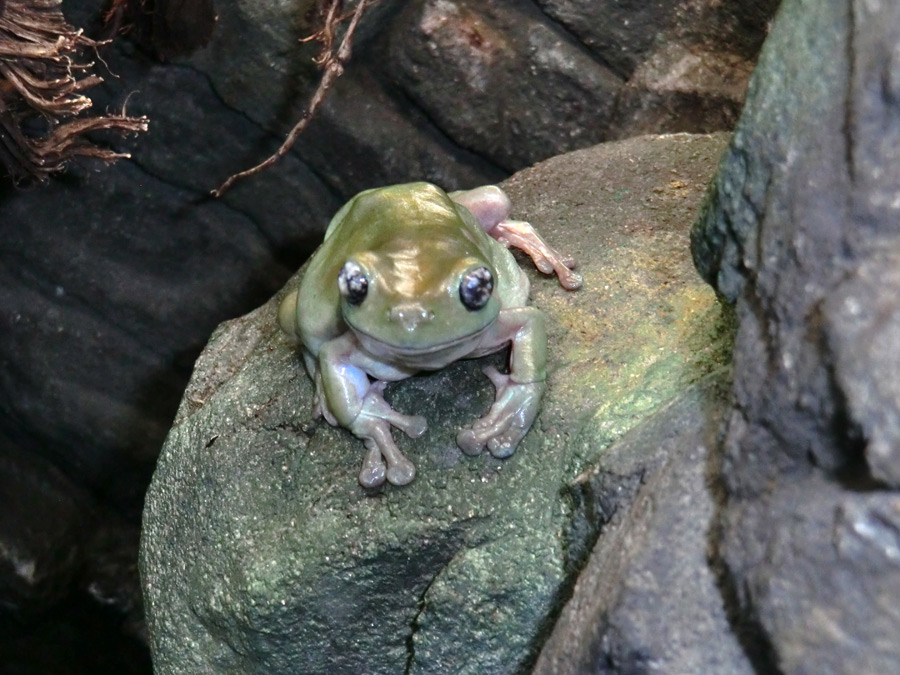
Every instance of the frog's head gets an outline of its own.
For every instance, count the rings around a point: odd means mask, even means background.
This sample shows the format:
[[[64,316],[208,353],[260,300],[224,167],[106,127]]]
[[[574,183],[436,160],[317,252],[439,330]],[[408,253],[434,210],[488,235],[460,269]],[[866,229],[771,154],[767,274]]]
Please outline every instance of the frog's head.
[[[343,319],[369,352],[381,356],[414,357],[428,366],[428,354],[439,354],[468,347],[497,319],[501,304],[495,292],[497,277],[482,238],[488,238],[476,223],[466,223],[454,204],[442,193],[438,195],[419,191],[399,205],[395,199],[388,205],[374,201],[358,205],[351,217],[367,217],[365,244],[347,253],[337,277]],[[384,225],[373,229],[373,211]]]
[[[348,259],[339,272],[338,281],[344,319],[370,353],[381,355],[419,356],[446,351],[471,342],[494,322],[500,310],[500,303],[493,293],[495,274],[488,263],[473,256],[467,256],[455,261],[440,260],[432,257],[421,260],[405,259],[365,251]]]

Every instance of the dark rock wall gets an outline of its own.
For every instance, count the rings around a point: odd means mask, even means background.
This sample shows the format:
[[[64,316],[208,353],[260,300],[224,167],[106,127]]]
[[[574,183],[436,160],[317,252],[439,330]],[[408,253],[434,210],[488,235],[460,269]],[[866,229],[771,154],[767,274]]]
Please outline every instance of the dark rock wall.
[[[444,132],[462,146],[472,148],[506,170],[515,170],[564,151],[586,146],[605,138],[615,112],[616,95],[623,84],[621,78],[539,13],[531,2],[432,1],[411,4],[392,29],[389,53],[391,77]]]
[[[304,105],[316,73],[307,61],[313,52],[295,41],[309,29],[303,7],[253,2],[218,3],[219,21],[211,44],[190,60],[163,66],[122,40],[102,54],[112,74],[95,96],[96,107],[122,105],[153,120],[149,134],[117,144],[133,152],[133,159],[104,170],[80,166],[42,188],[4,188],[0,217],[5,229],[2,249],[3,340],[0,344],[0,430],[18,444],[49,457],[100,496],[137,514],[143,488],[194,358],[215,324],[258,303],[276,288],[309,252],[341,199],[372,185],[424,178],[452,188],[491,182],[538,159],[598,141],[631,128],[618,108],[630,68],[609,65],[595,42],[608,24],[607,43],[624,50],[625,8],[618,8],[580,44],[572,31],[605,13],[603,6],[553,3],[546,16],[529,2],[456,3],[438,1],[377,4],[359,37],[356,58],[294,153],[265,175],[239,185],[220,202],[206,195],[221,179],[270,153]],[[706,14],[663,11],[667,19],[649,22],[650,7],[641,7],[629,31],[640,45],[684,34],[684,48],[700,48],[683,22]],[[710,10],[729,18],[708,23],[708,29],[762,33],[745,10]],[[735,110],[742,94],[741,84],[719,77],[720,89],[737,86],[727,97],[707,96],[704,109]],[[67,5],[72,22],[96,28],[97,1],[84,0]],[[657,129],[706,127],[702,113],[681,109]],[[719,60],[744,59],[738,74],[747,75],[752,49]],[[634,49],[629,63],[639,63],[648,49]]]
[[[648,131],[704,131],[729,128],[736,118],[755,53],[777,2],[744,3],[698,0],[689,6],[653,3],[382,1],[360,27],[354,58],[297,148],[268,173],[238,185],[220,202],[207,193],[229,174],[253,164],[274,150],[304,107],[314,86],[313,47],[296,42],[309,32],[309,0],[289,4],[251,0],[221,0],[215,5],[219,18],[210,44],[190,57],[163,64],[125,39],[99,52],[108,69],[104,86],[91,91],[96,107],[149,115],[150,131],[137,139],[108,140],[134,157],[108,168],[84,164],[43,186],[0,186],[0,434],[5,452],[41,457],[29,470],[59,472],[97,517],[97,527],[137,526],[144,489],[195,358],[215,325],[256,305],[276,290],[311,250],[341,201],[362,188],[424,178],[450,189],[498,181],[513,170],[565,150]],[[66,0],[68,20],[96,35],[101,0]],[[35,511],[20,515],[42,537],[55,538]],[[121,555],[133,555],[133,539],[123,538]],[[39,558],[42,550],[25,546],[25,557]],[[67,575],[71,584],[84,586],[81,575]]]
[[[734,404],[728,420],[723,475],[730,498],[722,518],[721,551],[748,628],[764,648],[763,661],[783,673],[892,672],[898,662],[897,633],[900,615],[890,598],[900,593],[900,567],[897,562],[900,509],[897,475],[900,346],[898,328],[898,145],[900,141],[896,45],[900,39],[900,5],[849,0],[830,4],[790,0],[783,5],[751,85],[746,108],[693,238],[695,259],[701,272],[727,298],[736,302],[739,324],[735,348]]]
[[[137,529],[94,499],[48,461],[4,443],[0,447],[0,547],[0,672],[25,674],[74,673],[147,673],[151,664],[146,650],[141,595],[136,574]]]

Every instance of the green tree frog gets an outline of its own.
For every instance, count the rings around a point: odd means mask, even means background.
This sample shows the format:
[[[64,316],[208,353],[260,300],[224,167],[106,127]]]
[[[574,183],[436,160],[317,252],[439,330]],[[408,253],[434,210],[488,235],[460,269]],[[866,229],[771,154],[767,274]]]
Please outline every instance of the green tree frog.
[[[277,318],[284,331],[300,340],[304,362],[316,388],[314,414],[347,429],[363,441],[367,450],[358,481],[366,488],[387,482],[404,486],[415,478],[415,467],[398,449],[390,433],[393,425],[415,439],[427,430],[424,418],[396,413],[382,397],[386,383],[406,378],[422,370],[438,370],[459,359],[479,357],[512,345],[508,375],[491,368],[485,371],[496,389],[496,399],[485,416],[458,433],[457,442],[463,451],[474,456],[487,447],[495,457],[511,456],[537,416],[545,385],[546,338],[543,312],[527,305],[530,282],[506,247],[512,244],[528,253],[542,273],[556,273],[562,286],[572,291],[582,284],[572,261],[549,247],[528,223],[508,220],[510,200],[498,187],[488,186],[449,194],[429,183],[413,183],[364,191],[353,198],[332,218],[322,244],[312,256],[298,286],[282,301]]]

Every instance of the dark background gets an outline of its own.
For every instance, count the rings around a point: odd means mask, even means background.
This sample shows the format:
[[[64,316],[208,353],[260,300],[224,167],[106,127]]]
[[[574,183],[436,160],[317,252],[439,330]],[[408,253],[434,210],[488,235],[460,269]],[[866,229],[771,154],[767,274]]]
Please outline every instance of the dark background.
[[[85,160],[43,183],[0,183],[0,673],[147,673],[151,668],[145,645],[136,562],[142,501],[157,455],[197,355],[217,323],[249,311],[275,292],[311,252],[339,204],[363,188],[424,178],[451,190],[493,182],[546,157],[595,143],[645,133],[729,130],[736,121],[752,65],[778,2],[579,2],[514,0],[440,2],[382,0],[364,17],[349,67],[292,153],[268,172],[239,184],[220,201],[208,196],[211,188],[272,152],[298,117],[316,84],[315,45],[297,43],[313,26],[312,2],[297,0],[296,7],[218,0],[211,42],[188,55],[178,54],[205,37],[211,4],[157,1],[149,15],[128,14],[129,33],[90,55],[106,83],[89,91],[97,111],[122,109],[150,118],[150,131],[135,137],[100,136],[97,140],[134,155],[111,166]],[[100,37],[105,3],[95,0],[67,0],[63,6],[69,22]]]

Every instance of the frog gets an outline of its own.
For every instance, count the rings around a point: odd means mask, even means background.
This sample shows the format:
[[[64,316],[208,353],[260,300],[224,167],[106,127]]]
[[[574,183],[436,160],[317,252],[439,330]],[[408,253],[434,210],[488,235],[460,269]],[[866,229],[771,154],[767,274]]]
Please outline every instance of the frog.
[[[365,190],[354,197],[333,216],[320,247],[312,254],[296,288],[286,293],[277,310],[281,330],[299,342],[304,365],[315,386],[313,415],[362,439],[366,451],[357,481],[365,488],[377,488],[385,482],[400,487],[416,478],[416,466],[400,451],[392,436],[392,426],[414,439],[425,433],[428,424],[422,416],[401,414],[384,399],[385,386],[424,371],[438,371],[459,360],[482,357],[511,346],[508,374],[490,366],[483,370],[495,388],[495,399],[485,415],[457,433],[456,443],[466,455],[478,455],[486,449],[497,459],[512,456],[537,417],[546,385],[547,342],[545,313],[529,304],[530,282],[508,247],[523,249],[542,273],[556,275],[563,289],[575,290],[583,284],[573,259],[551,248],[528,222],[510,220],[511,201],[501,188],[493,185],[448,193],[432,183],[417,182]]]

